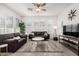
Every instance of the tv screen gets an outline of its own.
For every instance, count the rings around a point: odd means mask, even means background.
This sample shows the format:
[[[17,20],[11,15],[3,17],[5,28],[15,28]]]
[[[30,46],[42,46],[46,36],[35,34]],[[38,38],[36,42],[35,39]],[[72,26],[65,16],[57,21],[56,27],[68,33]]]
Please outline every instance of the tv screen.
[[[63,26],[63,33],[66,32],[66,26]]]
[[[79,25],[75,24],[73,25],[72,26],[72,32],[79,32],[77,30],[78,26]]]
[[[66,32],[71,32],[71,25],[67,25],[66,28]]]
[[[63,34],[66,35],[77,37],[79,37],[79,24],[74,24],[70,25],[67,25],[63,26]]]

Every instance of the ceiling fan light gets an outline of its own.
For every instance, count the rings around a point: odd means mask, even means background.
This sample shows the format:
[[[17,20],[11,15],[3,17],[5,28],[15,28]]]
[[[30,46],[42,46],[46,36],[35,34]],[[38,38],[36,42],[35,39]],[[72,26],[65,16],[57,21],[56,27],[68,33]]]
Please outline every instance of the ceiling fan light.
[[[38,12],[42,10],[39,8],[36,9],[37,13]]]

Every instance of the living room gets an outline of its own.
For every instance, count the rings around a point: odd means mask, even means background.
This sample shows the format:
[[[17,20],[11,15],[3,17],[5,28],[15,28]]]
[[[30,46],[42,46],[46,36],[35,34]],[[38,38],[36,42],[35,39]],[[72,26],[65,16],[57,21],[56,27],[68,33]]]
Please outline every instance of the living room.
[[[78,7],[79,9],[79,4],[77,3],[0,3],[0,55],[6,55],[10,56],[11,54],[12,56],[19,55],[26,55],[24,56],[29,55],[56,55],[61,56],[59,55],[65,56],[69,55],[72,56],[77,55],[75,56],[79,55],[79,50],[78,46],[79,47],[78,43],[79,43],[77,39],[78,39],[78,29],[75,28],[78,28],[78,22],[79,24],[78,17],[79,19],[78,13],[79,15]],[[71,35],[71,34],[72,30],[76,34],[72,33],[74,35]],[[71,48],[72,46],[76,47],[76,49]],[[69,41],[65,39],[69,39],[71,40]],[[68,26],[66,25],[71,25],[73,26]],[[74,41],[70,39],[76,39],[74,40]],[[74,45],[75,40],[76,41],[75,45]],[[76,52],[72,51],[75,50]],[[63,27],[65,26],[66,28]],[[69,45],[67,46],[64,45]],[[72,16],[73,14],[73,18]],[[71,32],[69,32],[70,30]],[[65,40],[65,44],[64,42]]]

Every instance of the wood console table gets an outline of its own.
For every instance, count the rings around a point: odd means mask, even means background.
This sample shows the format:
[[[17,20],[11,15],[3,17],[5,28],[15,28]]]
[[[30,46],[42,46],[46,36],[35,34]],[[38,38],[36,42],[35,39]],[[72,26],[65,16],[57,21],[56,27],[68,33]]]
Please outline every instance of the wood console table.
[[[69,46],[74,48],[78,55],[79,57],[79,38],[78,38],[71,36],[63,35],[59,35],[59,42]]]

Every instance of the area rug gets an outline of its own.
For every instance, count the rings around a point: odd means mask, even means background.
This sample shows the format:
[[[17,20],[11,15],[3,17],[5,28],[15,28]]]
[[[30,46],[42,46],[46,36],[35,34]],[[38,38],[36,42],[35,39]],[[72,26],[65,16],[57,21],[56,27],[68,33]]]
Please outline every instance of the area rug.
[[[57,42],[49,41],[30,41],[26,43],[23,47],[18,50],[18,52],[24,52],[22,53],[27,52],[53,52],[56,53],[54,52],[59,53],[63,53],[63,48],[60,48],[63,46]]]

